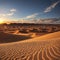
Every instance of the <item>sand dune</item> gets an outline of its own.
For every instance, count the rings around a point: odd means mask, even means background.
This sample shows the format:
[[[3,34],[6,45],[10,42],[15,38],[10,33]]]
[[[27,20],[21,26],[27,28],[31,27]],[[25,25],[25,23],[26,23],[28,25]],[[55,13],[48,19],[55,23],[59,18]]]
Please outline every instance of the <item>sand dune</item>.
[[[29,39],[24,41],[16,42],[12,43],[0,44],[0,60],[60,60],[60,31],[58,32],[57,32],[49,34],[39,37],[33,38],[34,39]]]
[[[60,39],[60,31],[58,32],[52,33],[44,35],[40,37],[38,37],[31,39],[23,41],[21,42],[30,42],[35,41],[33,42],[38,41],[50,40],[50,42],[53,38],[53,40],[57,38]]]
[[[22,34],[19,35],[11,34],[0,32],[0,44],[3,43],[8,43],[13,42],[20,41],[24,40],[29,39],[32,37],[28,35],[20,35]]]

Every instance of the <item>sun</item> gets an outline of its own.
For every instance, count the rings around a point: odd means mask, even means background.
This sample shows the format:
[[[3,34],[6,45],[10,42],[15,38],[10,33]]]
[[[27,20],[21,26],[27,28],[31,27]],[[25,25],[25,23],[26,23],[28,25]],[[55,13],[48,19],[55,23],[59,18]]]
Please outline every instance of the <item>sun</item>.
[[[4,20],[2,19],[0,19],[0,24],[3,24],[4,22]]]

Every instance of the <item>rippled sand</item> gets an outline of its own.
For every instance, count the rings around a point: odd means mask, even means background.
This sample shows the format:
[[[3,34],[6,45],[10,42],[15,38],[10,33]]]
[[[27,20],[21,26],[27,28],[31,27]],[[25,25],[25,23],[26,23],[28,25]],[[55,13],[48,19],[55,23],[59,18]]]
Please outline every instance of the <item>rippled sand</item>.
[[[22,41],[17,42],[7,43],[0,44],[0,60],[60,60],[60,32],[54,32],[56,33],[52,33],[42,36],[30,39],[29,39]]]

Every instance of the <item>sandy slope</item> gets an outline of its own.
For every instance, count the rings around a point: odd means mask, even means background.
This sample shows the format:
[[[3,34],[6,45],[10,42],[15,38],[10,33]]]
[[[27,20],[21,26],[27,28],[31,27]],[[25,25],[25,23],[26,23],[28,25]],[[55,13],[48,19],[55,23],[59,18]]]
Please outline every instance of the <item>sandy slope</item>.
[[[3,43],[8,43],[13,42],[20,41],[24,40],[29,39],[32,37],[28,35],[21,35],[23,34],[18,35],[6,33],[0,32],[0,44]]]
[[[13,43],[1,44],[0,45],[0,60],[60,60],[60,32],[54,32],[56,33],[47,34],[47,35],[35,38],[23,41]]]

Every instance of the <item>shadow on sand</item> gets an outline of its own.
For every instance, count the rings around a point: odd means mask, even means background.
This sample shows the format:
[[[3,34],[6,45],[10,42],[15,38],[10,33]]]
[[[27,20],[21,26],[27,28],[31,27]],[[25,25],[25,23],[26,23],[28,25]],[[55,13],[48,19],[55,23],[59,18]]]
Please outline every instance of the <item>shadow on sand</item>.
[[[30,39],[31,37],[30,36],[20,35],[15,35],[6,33],[0,32],[0,43],[8,43],[12,42],[21,41],[26,39]]]

